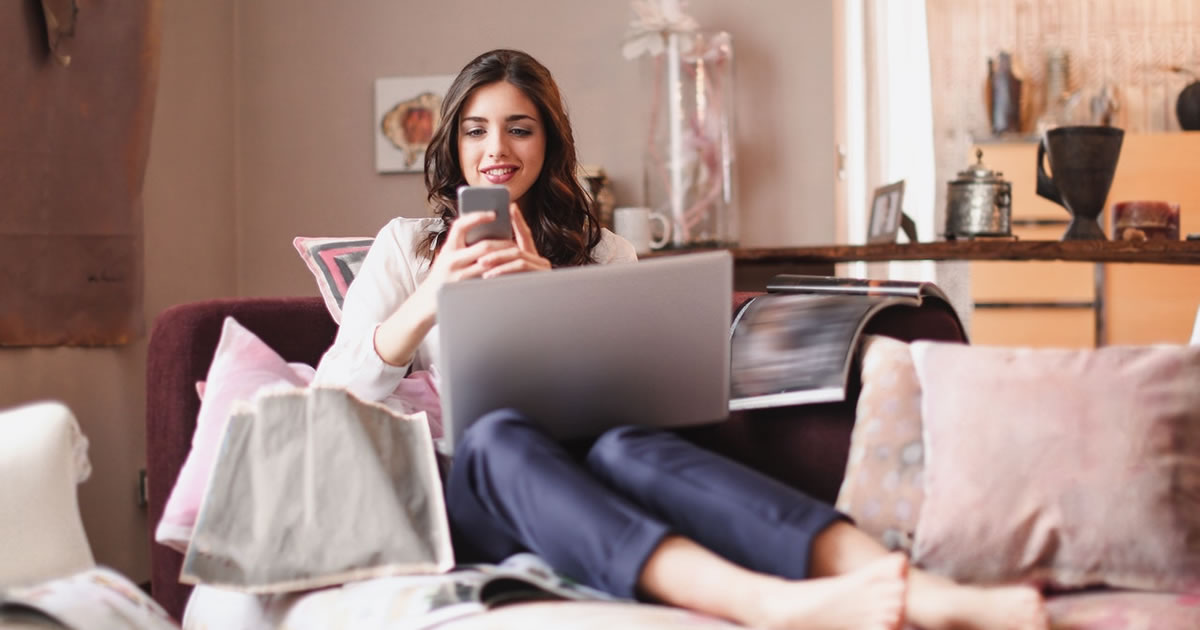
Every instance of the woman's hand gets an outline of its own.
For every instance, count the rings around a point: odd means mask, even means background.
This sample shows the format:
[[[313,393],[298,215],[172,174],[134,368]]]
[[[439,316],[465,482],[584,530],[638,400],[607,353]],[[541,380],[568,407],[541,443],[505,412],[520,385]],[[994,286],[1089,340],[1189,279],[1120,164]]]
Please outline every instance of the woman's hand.
[[[466,244],[466,236],[472,228],[495,220],[495,212],[474,212],[465,214],[456,219],[447,234],[446,241],[434,259],[429,274],[414,294],[421,318],[431,324],[436,314],[436,295],[440,287],[448,283],[474,278],[489,278],[507,274],[550,269],[551,263],[538,253],[529,227],[516,203],[511,203],[509,209],[515,240],[485,239],[470,245]]]
[[[430,272],[422,286],[430,284],[435,291],[443,284],[471,278],[482,277],[489,268],[483,263],[486,255],[515,247],[514,240],[484,239],[470,245],[465,240],[470,230],[481,225],[495,221],[495,211],[465,213],[454,221],[447,234],[446,240],[431,265]]]
[[[478,262],[485,269],[481,277],[488,278],[515,273],[551,270],[551,263],[538,253],[531,231],[518,206],[515,202],[510,204],[509,210],[515,239],[515,243],[508,241],[500,241],[511,246],[481,256]]]
[[[537,253],[530,230],[515,202],[509,206],[516,240],[485,239],[470,245],[465,242],[469,229],[495,220],[495,212],[472,212],[459,217],[448,230],[445,242],[435,257],[427,277],[400,307],[375,330],[374,343],[377,354],[386,362],[395,365],[407,364],[421,341],[436,323],[437,292],[446,284],[472,278],[489,277],[526,271],[551,269],[550,262]]]

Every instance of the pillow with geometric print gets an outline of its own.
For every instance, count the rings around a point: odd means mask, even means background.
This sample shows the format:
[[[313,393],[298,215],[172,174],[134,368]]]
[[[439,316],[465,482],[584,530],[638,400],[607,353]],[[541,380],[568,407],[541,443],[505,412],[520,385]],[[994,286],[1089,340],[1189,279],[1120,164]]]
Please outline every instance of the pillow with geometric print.
[[[913,544],[920,512],[925,497],[923,432],[921,410],[922,391],[910,351],[910,344],[882,336],[867,336],[861,347],[861,386],[845,473],[835,507],[854,519],[857,526],[889,549],[909,552]]]
[[[373,241],[373,237],[301,237],[294,238],[293,244],[316,280],[320,294],[333,320],[340,324],[342,306],[346,292],[358,271]]]

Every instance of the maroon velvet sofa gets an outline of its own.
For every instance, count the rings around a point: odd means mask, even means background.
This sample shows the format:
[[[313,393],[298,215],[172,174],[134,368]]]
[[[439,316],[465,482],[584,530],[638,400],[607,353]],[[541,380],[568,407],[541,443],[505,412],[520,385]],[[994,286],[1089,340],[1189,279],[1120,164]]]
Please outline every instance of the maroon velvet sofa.
[[[319,297],[222,299],[178,305],[165,310],[155,320],[148,346],[146,386],[146,442],[149,494],[151,578],[152,597],[177,619],[181,619],[191,587],[177,582],[183,558],[178,552],[153,542],[153,532],[190,447],[199,406],[194,383],[205,378],[226,316],[231,316],[262,339],[288,361],[315,364],[332,342],[337,328]],[[685,436],[828,502],[835,501],[848,454],[855,399],[853,395],[846,402],[781,408],[735,413],[727,422],[684,431]],[[871,321],[866,332],[887,335],[902,339],[966,340],[958,318],[949,311],[901,307],[889,309]],[[757,293],[734,293],[731,300],[734,312]]]

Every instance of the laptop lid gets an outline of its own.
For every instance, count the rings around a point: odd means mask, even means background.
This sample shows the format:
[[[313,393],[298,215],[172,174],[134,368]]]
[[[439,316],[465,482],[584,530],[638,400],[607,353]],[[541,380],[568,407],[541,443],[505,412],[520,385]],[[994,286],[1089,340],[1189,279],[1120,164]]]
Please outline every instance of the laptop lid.
[[[732,289],[732,256],[723,251],[665,257],[632,264],[598,265],[448,284],[440,290],[437,315],[441,353],[440,385],[446,448],[451,452],[466,429],[487,412],[514,407],[544,426],[557,438],[594,437],[609,428],[629,424],[672,427],[720,421],[728,416],[730,301]]]

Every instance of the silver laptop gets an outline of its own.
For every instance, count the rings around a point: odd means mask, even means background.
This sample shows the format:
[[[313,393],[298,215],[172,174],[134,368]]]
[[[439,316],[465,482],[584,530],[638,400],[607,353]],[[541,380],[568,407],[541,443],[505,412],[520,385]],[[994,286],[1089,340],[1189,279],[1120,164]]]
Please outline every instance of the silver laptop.
[[[441,353],[440,383],[446,450],[451,453],[465,430],[481,416],[496,409],[514,407],[544,426],[557,438],[593,437],[612,427],[628,424],[674,427],[725,420],[729,407],[729,336],[731,315],[732,257],[725,251],[664,257],[632,264],[597,265],[450,284],[440,290],[437,315]]]

